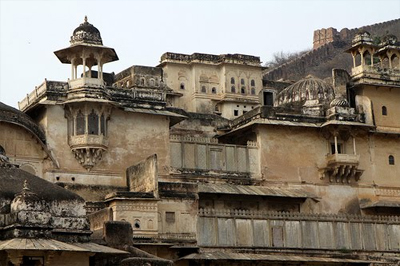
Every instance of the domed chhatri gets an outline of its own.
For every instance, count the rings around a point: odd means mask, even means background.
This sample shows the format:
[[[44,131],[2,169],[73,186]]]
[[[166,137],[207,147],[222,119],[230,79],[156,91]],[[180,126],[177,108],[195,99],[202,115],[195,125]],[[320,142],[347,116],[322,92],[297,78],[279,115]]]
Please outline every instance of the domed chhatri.
[[[352,45],[361,44],[372,44],[373,42],[372,38],[370,33],[364,30],[360,31],[359,31],[355,36],[352,41]]]
[[[86,15],[84,21],[84,22],[79,25],[73,32],[73,34],[70,41],[71,45],[82,44],[103,45],[102,40],[100,33],[98,29],[88,22],[87,17]]]
[[[322,80],[310,75],[305,78],[300,80],[284,89],[278,94],[275,106],[276,105],[295,104],[301,106],[307,101],[318,101],[319,104],[329,104],[335,97],[335,95],[333,87]]]

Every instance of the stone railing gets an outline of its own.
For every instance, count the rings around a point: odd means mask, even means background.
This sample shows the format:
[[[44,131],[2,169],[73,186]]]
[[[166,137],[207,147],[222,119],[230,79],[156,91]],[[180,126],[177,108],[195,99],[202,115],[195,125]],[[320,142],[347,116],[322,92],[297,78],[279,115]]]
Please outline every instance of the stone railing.
[[[69,144],[71,148],[82,147],[82,146],[99,147],[97,146],[103,147],[107,147],[108,145],[108,139],[103,135],[96,135],[84,134],[82,135],[70,136],[69,139]]]
[[[243,211],[206,209],[200,209],[198,221],[198,246],[218,247],[287,248],[295,249],[342,250],[350,251],[354,250],[377,251],[400,251],[400,216],[366,216],[339,214],[311,214],[276,212]]]
[[[216,139],[172,136],[170,138],[171,164],[172,168],[177,169],[189,169],[193,170],[206,171],[250,173],[257,174],[259,171],[258,148],[256,143],[250,141],[245,145],[219,144]]]
[[[196,241],[196,234],[194,233],[158,233],[158,239],[165,240],[181,240],[192,241]]]
[[[99,88],[104,87],[105,83],[102,79],[85,77],[84,78],[80,78],[72,80],[69,80],[68,82],[70,89],[75,89],[87,86],[88,87],[95,87]]]
[[[327,163],[329,164],[333,164],[337,163],[342,164],[358,164],[360,159],[360,155],[354,154],[329,154],[331,155],[327,155]]]
[[[378,65],[370,66],[372,65],[361,65],[352,68],[351,73],[353,78],[365,75],[368,75],[368,77],[372,75],[372,78],[374,78],[374,75],[377,75],[376,78],[381,78],[382,75],[384,75],[386,79],[395,81],[399,79],[400,77],[400,70],[399,66],[392,66],[392,68],[384,68],[380,67],[379,62]]]
[[[19,107],[20,110],[24,110],[28,105],[34,102],[39,98],[45,94],[47,90],[47,83],[45,80],[42,84],[37,87],[29,94],[20,102],[18,103]]]

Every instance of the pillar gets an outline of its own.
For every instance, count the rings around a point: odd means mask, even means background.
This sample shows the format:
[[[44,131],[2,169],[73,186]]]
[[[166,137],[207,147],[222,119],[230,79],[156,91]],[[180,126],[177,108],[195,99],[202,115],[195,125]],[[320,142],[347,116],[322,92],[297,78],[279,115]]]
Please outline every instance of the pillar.
[[[334,137],[335,152],[336,155],[338,152],[338,147],[337,134],[335,134]]]
[[[355,156],[356,154],[356,140],[354,135],[352,136],[353,144],[353,152]]]
[[[83,80],[85,83],[86,72],[86,68],[85,70],[86,66],[86,58],[84,55],[82,58],[83,71],[82,76],[83,76]]]
[[[71,80],[75,79],[74,78],[74,61],[76,60],[72,59],[71,62]]]

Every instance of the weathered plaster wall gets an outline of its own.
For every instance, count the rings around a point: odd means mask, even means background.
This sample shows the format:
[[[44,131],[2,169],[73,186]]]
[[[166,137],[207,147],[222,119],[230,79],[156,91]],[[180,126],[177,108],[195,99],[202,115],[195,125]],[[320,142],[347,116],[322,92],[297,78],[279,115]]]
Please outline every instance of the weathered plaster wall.
[[[269,181],[290,182],[320,182],[317,168],[325,166],[325,158],[328,151],[328,141],[315,129],[311,129],[300,127],[288,127],[258,126],[258,142],[260,153],[260,159],[261,171],[263,178]]]
[[[0,122],[0,144],[5,150],[6,154],[9,158],[11,163],[18,164],[20,168],[33,174],[37,175],[41,177],[43,176],[42,167],[43,169],[43,162],[46,155],[41,146],[32,134],[23,128],[19,126],[8,123]]]
[[[160,221],[159,226],[159,233],[164,234],[195,234],[197,229],[196,225],[197,217],[197,201],[192,200],[180,199],[165,199],[158,203],[158,213]]]
[[[400,133],[400,120],[398,116],[400,112],[400,105],[398,101],[400,98],[400,92],[397,88],[383,87],[368,86],[364,86],[363,89],[358,90],[358,94],[367,97],[372,101],[373,111],[376,126],[381,127],[383,131],[386,128],[392,128],[388,130],[395,130]],[[387,110],[387,115],[382,115],[382,107],[385,106]]]
[[[64,116],[64,109],[60,106],[47,106],[46,114],[46,118],[40,121],[46,132],[49,147],[53,152],[60,165],[60,169],[55,169],[50,166],[45,169],[47,172],[46,177],[49,181],[90,185],[104,185],[116,187],[126,187],[125,172],[127,168],[136,163],[153,154],[157,154],[159,166],[159,173],[163,174],[167,173],[169,164],[169,123],[168,117],[121,111],[123,110],[114,109],[108,122],[108,150],[104,153],[100,162],[92,168],[90,172],[83,168],[75,158],[68,144],[67,120]]]

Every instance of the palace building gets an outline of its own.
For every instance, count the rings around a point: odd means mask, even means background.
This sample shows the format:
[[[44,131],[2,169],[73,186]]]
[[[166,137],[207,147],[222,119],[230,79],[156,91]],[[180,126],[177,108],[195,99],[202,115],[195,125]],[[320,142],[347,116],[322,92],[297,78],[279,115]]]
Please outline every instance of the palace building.
[[[194,54],[164,53],[158,66],[132,66],[116,74],[103,72],[103,65],[118,60],[117,51],[104,45],[99,30],[86,20],[74,30],[68,47],[54,52],[61,63],[72,65],[70,77],[66,82],[46,80],[19,102],[19,111],[0,102],[0,186],[0,218],[0,265],[179,265],[183,266],[202,265],[398,265],[400,261],[400,57],[400,43],[395,35],[374,36],[364,30],[354,33],[346,51],[352,63],[350,72],[334,67],[331,76],[324,79],[308,74],[296,81],[269,79],[283,69],[269,70],[262,66],[259,57],[240,54]],[[323,49],[328,43],[318,43],[318,49]]]

